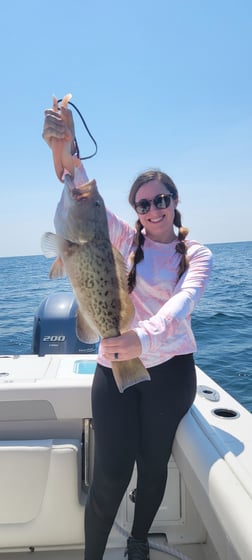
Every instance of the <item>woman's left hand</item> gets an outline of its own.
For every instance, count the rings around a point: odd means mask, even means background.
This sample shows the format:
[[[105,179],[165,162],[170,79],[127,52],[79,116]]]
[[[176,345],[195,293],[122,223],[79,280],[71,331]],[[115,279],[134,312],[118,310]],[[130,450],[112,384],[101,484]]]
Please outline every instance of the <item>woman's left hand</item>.
[[[137,334],[132,330],[117,337],[103,339],[101,343],[101,351],[104,358],[110,361],[123,361],[132,359],[140,356],[142,352],[141,342]]]

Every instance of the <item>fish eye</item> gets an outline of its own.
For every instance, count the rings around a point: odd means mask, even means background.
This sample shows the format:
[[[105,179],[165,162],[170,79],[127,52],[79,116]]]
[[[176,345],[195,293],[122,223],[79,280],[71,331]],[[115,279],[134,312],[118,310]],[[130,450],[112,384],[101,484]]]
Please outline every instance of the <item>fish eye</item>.
[[[99,200],[96,200],[95,202],[95,206],[100,207],[101,205]]]

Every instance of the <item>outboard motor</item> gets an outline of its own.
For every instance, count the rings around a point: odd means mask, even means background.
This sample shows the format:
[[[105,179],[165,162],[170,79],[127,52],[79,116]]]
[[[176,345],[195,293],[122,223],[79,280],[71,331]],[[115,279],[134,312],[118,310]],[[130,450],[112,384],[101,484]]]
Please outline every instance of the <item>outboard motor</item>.
[[[41,356],[47,354],[95,354],[98,352],[99,336],[97,336],[97,342],[91,344],[83,342],[77,337],[76,330],[76,319],[77,303],[73,294],[69,292],[57,292],[50,295],[42,301],[35,315],[34,319],[32,348],[32,352]]]

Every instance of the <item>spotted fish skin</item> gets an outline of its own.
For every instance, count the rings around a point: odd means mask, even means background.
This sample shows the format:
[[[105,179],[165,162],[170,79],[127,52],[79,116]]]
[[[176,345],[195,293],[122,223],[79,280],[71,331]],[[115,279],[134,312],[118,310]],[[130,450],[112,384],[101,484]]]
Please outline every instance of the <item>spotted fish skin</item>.
[[[76,321],[77,334],[81,340],[91,343],[97,340],[97,333],[103,338],[118,336],[130,328],[134,315],[134,307],[127,289],[126,267],[122,257],[118,250],[111,245],[104,202],[97,188],[95,179],[76,188],[70,175],[66,175],[62,196],[56,211],[55,220],[56,235],[49,233],[45,234],[42,245],[45,255],[51,256],[50,250],[53,246],[58,256],[50,271],[50,278],[62,276],[64,270],[70,280],[78,305]],[[132,360],[111,362],[112,368],[115,380],[120,392],[141,381],[149,380],[150,376],[138,357]]]

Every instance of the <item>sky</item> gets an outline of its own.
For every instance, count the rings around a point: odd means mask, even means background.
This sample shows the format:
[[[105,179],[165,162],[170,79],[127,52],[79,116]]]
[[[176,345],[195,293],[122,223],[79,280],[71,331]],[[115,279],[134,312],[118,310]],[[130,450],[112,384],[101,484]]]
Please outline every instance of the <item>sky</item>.
[[[159,168],[170,175],[178,187],[183,224],[190,229],[190,238],[207,244],[252,240],[252,31],[252,0],[119,0],[65,0],[55,3],[50,0],[2,0],[0,22],[1,98],[1,185],[0,256],[41,255],[40,240],[45,231],[54,231],[53,218],[62,187],[54,172],[50,150],[42,138],[44,110],[52,105],[52,95],[61,98],[71,91],[73,102],[81,112],[98,145],[98,154],[85,164],[90,179],[94,177],[107,206],[122,218],[134,225],[135,217],[127,199],[131,184],[138,174],[148,168]],[[78,117],[73,110],[81,156],[89,155],[93,150],[93,146]]]

